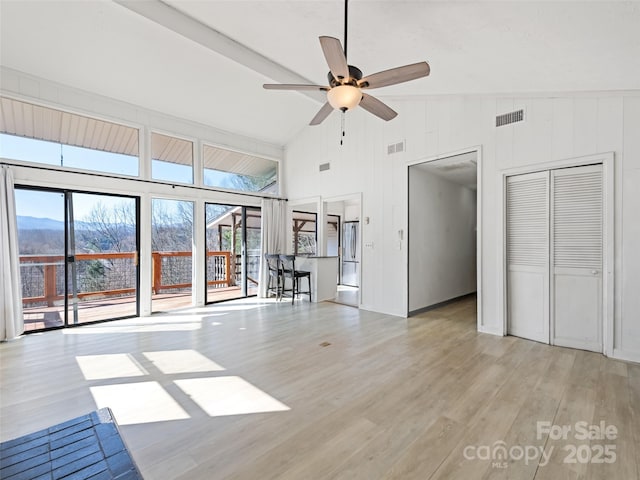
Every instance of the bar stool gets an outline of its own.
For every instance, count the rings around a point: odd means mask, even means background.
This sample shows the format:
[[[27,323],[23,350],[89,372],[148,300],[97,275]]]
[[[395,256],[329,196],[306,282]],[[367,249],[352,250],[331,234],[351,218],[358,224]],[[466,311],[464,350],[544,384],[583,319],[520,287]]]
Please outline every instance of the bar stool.
[[[283,279],[281,295],[282,297],[286,291],[291,291],[292,302],[292,306],[296,295],[303,294],[309,295],[309,301],[312,302],[311,285],[311,271],[295,270],[295,255],[279,255]],[[306,278],[308,283],[308,291],[300,291],[299,284],[299,280],[302,278]],[[291,278],[292,285],[291,290],[286,290],[286,279]]]
[[[277,301],[281,299],[281,289],[284,285],[283,284],[283,280],[282,271],[280,267],[280,260],[278,254],[265,254],[265,259],[268,267],[269,277],[267,288],[267,298],[271,294],[275,293]],[[275,280],[275,287],[272,286],[272,280]]]

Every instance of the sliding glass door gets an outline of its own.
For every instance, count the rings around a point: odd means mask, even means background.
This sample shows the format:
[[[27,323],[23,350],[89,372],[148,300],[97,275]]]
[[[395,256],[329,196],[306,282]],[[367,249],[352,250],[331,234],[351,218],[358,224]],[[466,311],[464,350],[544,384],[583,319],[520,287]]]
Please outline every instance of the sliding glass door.
[[[138,315],[138,199],[133,197],[55,190],[46,190],[16,187],[16,203],[25,331],[40,330]]]
[[[240,298],[256,295],[258,290],[258,273],[260,260],[261,242],[261,208],[206,203],[205,207],[206,221],[206,278],[207,282],[206,299],[207,303]]]
[[[154,198],[152,204],[152,312],[169,311],[174,309],[187,307],[192,305],[192,261],[193,237],[193,202]]]

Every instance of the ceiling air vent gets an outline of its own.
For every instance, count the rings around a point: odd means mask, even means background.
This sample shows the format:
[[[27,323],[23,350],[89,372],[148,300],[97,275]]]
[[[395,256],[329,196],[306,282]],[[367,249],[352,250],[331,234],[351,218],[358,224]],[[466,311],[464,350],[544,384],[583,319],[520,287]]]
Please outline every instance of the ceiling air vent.
[[[329,170],[330,168],[330,163],[324,163],[319,165],[319,170],[320,172]]]
[[[496,127],[498,127],[510,124],[524,121],[524,108],[516,111],[508,113],[503,114],[496,116]]]

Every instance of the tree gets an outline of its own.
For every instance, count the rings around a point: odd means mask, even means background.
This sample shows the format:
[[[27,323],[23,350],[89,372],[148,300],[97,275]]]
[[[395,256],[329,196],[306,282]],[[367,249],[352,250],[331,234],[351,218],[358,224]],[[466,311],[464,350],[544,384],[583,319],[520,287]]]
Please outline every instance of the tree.
[[[91,252],[136,252],[137,241],[136,236],[136,220],[135,203],[126,200],[108,208],[101,202],[97,202],[82,220],[84,224],[83,229],[76,229],[76,240],[77,246],[82,245]]]
[[[91,253],[128,253],[137,251],[136,222],[135,202],[125,200],[108,208],[101,202],[96,203],[85,217],[77,225],[75,232],[75,252],[85,251]],[[81,283],[79,291],[99,291],[110,289],[130,288],[134,286],[135,272],[135,264],[132,259],[124,258],[105,258],[77,264],[77,277]]]

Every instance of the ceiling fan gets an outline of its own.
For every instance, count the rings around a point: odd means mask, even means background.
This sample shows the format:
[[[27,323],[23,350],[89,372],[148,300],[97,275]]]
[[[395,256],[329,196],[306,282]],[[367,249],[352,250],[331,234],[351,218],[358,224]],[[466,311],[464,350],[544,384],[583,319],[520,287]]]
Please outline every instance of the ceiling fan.
[[[364,77],[360,69],[347,63],[347,34],[348,0],[345,1],[344,50],[339,39],[327,36],[319,37],[321,47],[330,70],[328,74],[329,86],[298,84],[263,84],[264,89],[277,90],[317,90],[327,92],[327,101],[311,121],[309,125],[317,125],[327,118],[334,109],[345,112],[359,106],[382,119],[388,121],[396,117],[398,113],[376,98],[363,92],[363,90],[383,87],[393,85],[428,76],[431,70],[427,62],[421,62],[398,67],[383,71]]]

